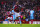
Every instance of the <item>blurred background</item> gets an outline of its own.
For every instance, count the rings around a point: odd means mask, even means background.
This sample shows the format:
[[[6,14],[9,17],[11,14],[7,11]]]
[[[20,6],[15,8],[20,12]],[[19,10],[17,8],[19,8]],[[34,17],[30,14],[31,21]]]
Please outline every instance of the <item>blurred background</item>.
[[[2,21],[8,21],[8,19],[6,19],[10,17],[11,18],[10,21],[14,21],[15,22],[15,21],[19,21],[19,19],[21,19],[21,22],[25,24],[26,23],[29,24],[29,21],[32,21],[33,22],[33,21],[40,21],[40,0],[0,0],[0,23],[3,23]],[[12,12],[12,10],[15,10]],[[13,15],[16,15],[16,16],[13,16]],[[15,13],[15,12],[17,12]],[[16,13],[17,13],[17,14]],[[18,14],[19,13],[19,14]],[[32,14],[31,14],[32,13]],[[31,15],[32,15],[32,16]],[[11,17],[12,17],[12,18]],[[20,18],[19,18],[20,17]]]

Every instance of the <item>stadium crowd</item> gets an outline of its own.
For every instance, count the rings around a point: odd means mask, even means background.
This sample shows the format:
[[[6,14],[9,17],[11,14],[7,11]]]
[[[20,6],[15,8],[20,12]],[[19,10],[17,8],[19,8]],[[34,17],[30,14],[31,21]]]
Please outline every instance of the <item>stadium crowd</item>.
[[[14,14],[10,13],[12,14],[9,13],[13,10],[16,12],[20,12],[20,16],[22,20],[26,20],[30,21],[30,10],[33,9],[34,11],[34,20],[40,20],[40,1],[36,0],[38,1],[33,0],[32,2],[32,0],[28,1],[24,0],[26,1],[22,0],[19,0],[21,1],[7,1],[9,2],[5,1],[2,1],[0,4],[0,20],[4,20],[7,19],[8,16],[12,16]],[[18,20],[19,18],[18,17],[14,20]],[[17,6],[16,7],[16,5],[17,5]]]

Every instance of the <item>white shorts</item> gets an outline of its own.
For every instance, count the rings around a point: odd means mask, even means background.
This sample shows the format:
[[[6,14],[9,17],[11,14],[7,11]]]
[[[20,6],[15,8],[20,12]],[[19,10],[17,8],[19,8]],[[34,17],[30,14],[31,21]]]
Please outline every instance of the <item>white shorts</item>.
[[[20,13],[15,13],[16,18],[17,17],[20,16]]]
[[[12,20],[12,17],[8,17],[7,19]]]

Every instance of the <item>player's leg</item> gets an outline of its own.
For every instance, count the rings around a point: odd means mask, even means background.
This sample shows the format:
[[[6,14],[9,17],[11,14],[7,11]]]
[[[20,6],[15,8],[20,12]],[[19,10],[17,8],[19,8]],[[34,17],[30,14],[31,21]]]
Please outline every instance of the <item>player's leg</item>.
[[[18,14],[19,19],[20,25],[21,23],[21,19],[19,13]]]
[[[33,19],[31,19],[31,24],[33,24]]]

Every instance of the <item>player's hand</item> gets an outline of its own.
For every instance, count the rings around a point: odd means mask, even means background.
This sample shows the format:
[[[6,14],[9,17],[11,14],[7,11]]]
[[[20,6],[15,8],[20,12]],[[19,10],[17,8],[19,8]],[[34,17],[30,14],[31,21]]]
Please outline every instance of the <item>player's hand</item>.
[[[12,14],[13,14],[13,13],[12,12]]]

